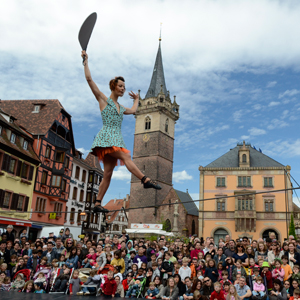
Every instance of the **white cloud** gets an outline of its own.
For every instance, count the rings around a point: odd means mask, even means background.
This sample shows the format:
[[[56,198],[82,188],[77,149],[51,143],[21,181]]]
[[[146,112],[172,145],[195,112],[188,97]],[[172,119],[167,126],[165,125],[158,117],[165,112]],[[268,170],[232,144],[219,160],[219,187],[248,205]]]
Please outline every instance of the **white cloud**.
[[[125,166],[120,166],[115,170],[113,172],[112,179],[120,180],[124,180],[127,181],[131,179],[131,174],[127,169]]]
[[[280,139],[265,144],[264,148],[264,152],[269,153],[269,155],[279,155],[282,157],[286,157],[284,156],[291,157],[300,156],[300,139],[294,140],[280,140]]]
[[[281,104],[280,103],[280,102],[273,101],[269,103],[269,107],[273,107]]]
[[[199,193],[189,193],[189,194],[193,200],[199,200]],[[197,201],[196,203],[198,203]]]
[[[242,134],[241,139],[246,141],[247,140],[251,137],[248,135],[243,135]]]
[[[256,104],[252,107],[256,110],[261,110],[262,108],[262,106],[260,104]]]
[[[300,93],[300,91],[296,89],[291,89],[293,90],[287,90],[284,92],[279,94],[278,98],[280,99],[286,97],[291,97]]]
[[[184,170],[180,172],[174,172],[173,175],[173,181],[177,183],[181,183],[182,181],[191,180],[194,178],[190,175]]]
[[[276,81],[271,81],[267,83],[266,88],[270,88],[274,87],[277,83]]]
[[[235,111],[233,114],[233,120],[236,122],[240,122],[241,120],[242,115],[243,117],[243,110],[237,110],[239,111]]]
[[[82,148],[77,148],[77,150],[78,150],[84,155],[82,156],[86,156],[89,152],[91,150],[87,150],[81,147]]]
[[[287,127],[288,125],[289,124],[285,122],[285,121],[277,119],[274,119],[270,121],[268,127],[267,125],[267,129],[271,130],[279,128]]]
[[[262,135],[266,134],[266,131],[263,129],[261,129],[253,127],[247,131],[251,134],[249,135],[255,136]]]

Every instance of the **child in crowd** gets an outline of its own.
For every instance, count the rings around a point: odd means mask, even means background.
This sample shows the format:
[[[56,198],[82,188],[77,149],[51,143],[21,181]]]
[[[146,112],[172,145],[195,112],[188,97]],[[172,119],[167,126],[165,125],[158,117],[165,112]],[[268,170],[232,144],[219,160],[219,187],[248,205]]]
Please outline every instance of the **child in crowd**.
[[[290,297],[290,290],[289,292],[290,287],[290,283],[287,279],[287,281],[285,281],[283,285],[284,285],[284,288],[286,289],[287,295],[288,300]]]
[[[43,288],[43,283],[41,282],[36,282],[35,284],[34,282],[34,287],[35,289],[34,293],[38,293],[42,294],[40,293],[45,293],[45,290]]]
[[[108,264],[110,264],[112,260],[112,254],[110,253],[106,253],[107,263]]]
[[[199,280],[203,281],[204,277],[202,271],[203,270],[198,270],[196,276]]]
[[[89,250],[89,254],[86,255],[86,257],[88,260],[86,264],[85,263],[84,268],[91,268],[95,267],[96,263],[97,256],[95,252],[94,248],[91,247]]]
[[[264,261],[262,265],[261,277],[264,279],[264,277],[266,278],[267,286],[268,291],[272,289],[273,287],[272,274],[269,269],[269,263],[265,261]]]
[[[15,279],[12,283],[11,287],[11,291],[17,291],[22,290],[25,284],[24,277],[25,276],[21,273],[18,273],[18,274]]]
[[[223,265],[222,261],[221,263],[220,261],[217,265],[218,272],[219,276],[219,279],[217,280],[221,281],[223,279],[222,276],[222,272],[224,268]]]
[[[115,266],[114,267],[114,272],[113,270],[114,274],[114,277],[119,276],[120,280],[121,283],[123,280],[123,276],[120,272],[121,270],[121,266],[117,265]]]
[[[149,288],[146,293],[146,297],[144,298],[155,297],[157,294],[158,296],[159,291],[157,287],[156,287],[154,282],[150,282],[149,284]]]
[[[258,298],[259,295],[260,297],[261,298],[265,298],[266,294],[265,291],[265,287],[262,281],[262,277],[260,276],[258,276],[253,284],[253,292],[252,290],[253,300],[259,299]]]
[[[290,300],[296,300],[300,299],[300,289],[298,288],[294,290],[293,296],[290,297]]]
[[[300,276],[299,269],[299,265],[295,264],[293,267],[293,272],[292,277],[291,275],[292,280],[297,280],[298,284],[300,283]]]
[[[281,265],[282,263],[280,259],[279,258],[275,258],[274,263],[275,268],[272,271],[272,275],[273,279],[278,279],[282,282],[284,278],[285,272]]]
[[[289,292],[290,296],[292,296],[294,292],[294,290],[299,288],[299,285],[297,280],[292,280],[292,283],[290,287]]]
[[[151,255],[151,262],[150,260],[147,264],[147,268],[151,267],[152,269],[152,265],[155,261],[156,263],[156,255],[157,254],[153,253]]]
[[[228,273],[228,278],[231,282],[235,281],[233,279],[233,272],[235,268],[234,262],[232,258],[233,257],[227,257],[225,261],[226,261],[226,267],[225,267]]]
[[[34,284],[38,283],[42,283],[44,288],[45,286],[46,288],[47,280],[44,273],[43,272],[39,272],[37,277],[34,281]]]
[[[79,277],[79,272],[78,270],[74,270],[72,278],[70,281],[69,289],[70,293],[70,295],[77,294],[80,290],[80,286],[84,284],[83,283]]]
[[[228,285],[232,284],[230,280],[228,278],[228,271],[224,270],[222,272],[222,280],[220,280],[221,286],[223,290],[224,283],[225,284],[227,282],[230,284]]]
[[[183,255],[180,251],[177,255],[177,260],[178,264],[182,265],[183,261]]]
[[[112,270],[107,273],[107,278],[106,278],[102,289],[103,295],[105,298],[109,298],[114,297],[117,289],[117,284],[115,280],[114,279]]]
[[[8,264],[8,270],[10,273],[11,276],[13,272],[11,271],[16,267],[17,261],[17,255],[14,254],[10,256],[10,260],[11,260]]]
[[[190,262],[191,276],[190,276],[192,279],[196,277],[196,270],[198,266],[198,262],[197,258],[193,258],[191,264]],[[188,261],[189,260],[191,259],[187,257]]]
[[[6,275],[6,276],[10,277],[10,271],[8,269],[8,265],[6,263],[2,263],[0,266],[0,272],[4,272]]]
[[[213,291],[210,298],[214,300],[216,299],[217,300],[224,300],[224,294],[221,288],[221,284],[219,282],[215,282],[214,285],[214,293]]]
[[[178,272],[178,273],[181,277],[181,278],[184,283],[184,279],[187,277],[191,277],[191,269],[192,268],[188,267],[188,260],[185,256],[185,258],[183,258],[182,263],[183,264],[180,268]]]
[[[289,264],[288,263],[288,257],[284,255],[282,257],[282,268],[284,269],[285,273],[284,278],[284,282],[290,279],[293,273],[293,272]]]
[[[58,266],[58,259],[53,259],[51,263],[52,267],[52,269],[50,275],[50,283],[51,287],[54,281],[55,276],[56,276],[59,269]]]
[[[5,277],[2,284],[1,285],[0,291],[9,291],[11,287],[11,278],[9,277]]]
[[[65,254],[63,254],[61,253],[59,257],[58,266],[60,268],[64,267],[62,266],[65,265]]]
[[[256,281],[256,279],[259,275],[260,277],[260,272],[258,271],[260,271],[258,267],[255,267],[253,268],[252,281]]]
[[[157,276],[161,277],[160,276],[160,272],[158,268],[158,264],[157,262],[153,262],[152,264],[153,274],[152,273],[151,281],[154,281],[154,278]]]
[[[235,262],[236,267],[233,271],[233,275],[232,276],[234,281],[236,281],[236,275],[239,274],[244,277],[248,276],[247,275],[245,269],[242,265],[242,261],[239,259]]]
[[[229,293],[227,295],[226,300],[240,300],[240,298],[237,293],[236,289],[234,285],[230,285],[229,289]]]
[[[47,263],[48,259],[47,257],[42,257],[41,261],[40,262],[37,266],[35,271],[36,273],[42,270],[43,269],[47,268],[48,267]]]
[[[170,254],[171,253],[167,252],[165,254],[165,259],[162,264],[161,270],[160,271],[162,275],[163,280],[166,281],[172,274],[174,269],[174,265],[173,264],[170,260]]]
[[[63,273],[57,276],[54,283],[53,290],[53,291],[58,292],[65,292],[67,285],[68,282],[70,277],[70,270],[67,266],[63,271]]]
[[[219,273],[216,267],[215,262],[213,259],[210,259],[208,263],[208,266],[205,271],[204,277],[209,277],[212,281],[214,283],[218,280],[219,274]]]
[[[236,275],[236,280],[234,281],[234,285],[239,284],[239,281],[241,277],[241,274],[239,273],[237,274]]]
[[[26,282],[22,291],[22,292],[27,293],[33,293],[34,291],[34,284],[33,280],[30,280]]]
[[[255,263],[255,259],[254,258],[250,258],[249,261],[249,265],[247,275],[248,275],[252,276],[253,274],[253,270],[254,268],[258,268],[259,266]]]
[[[231,283],[228,281],[226,281],[223,286],[223,291],[225,299],[226,299],[227,296],[229,292],[229,290]]]
[[[125,298],[134,297],[136,297],[138,290],[141,286],[141,284],[140,280],[138,280],[132,279],[130,283],[129,282],[129,287],[126,293]]]

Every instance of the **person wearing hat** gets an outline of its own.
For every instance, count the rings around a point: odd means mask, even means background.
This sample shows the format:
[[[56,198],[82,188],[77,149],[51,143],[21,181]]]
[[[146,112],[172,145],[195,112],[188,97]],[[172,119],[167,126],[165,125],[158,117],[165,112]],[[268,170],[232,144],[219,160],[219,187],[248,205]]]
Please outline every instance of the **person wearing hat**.
[[[264,261],[262,265],[261,277],[264,279],[265,277],[266,279],[267,285],[267,289],[270,290],[272,290],[273,286],[272,274],[269,269],[270,267],[269,263],[265,261]]]

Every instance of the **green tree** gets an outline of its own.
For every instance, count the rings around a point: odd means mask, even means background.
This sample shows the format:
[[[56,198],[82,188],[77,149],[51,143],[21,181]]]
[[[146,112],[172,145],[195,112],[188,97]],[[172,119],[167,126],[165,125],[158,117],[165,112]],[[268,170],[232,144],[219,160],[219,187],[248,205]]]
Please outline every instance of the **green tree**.
[[[295,227],[293,214],[291,214],[291,217],[289,229],[289,235],[293,235],[296,239],[296,232]]]

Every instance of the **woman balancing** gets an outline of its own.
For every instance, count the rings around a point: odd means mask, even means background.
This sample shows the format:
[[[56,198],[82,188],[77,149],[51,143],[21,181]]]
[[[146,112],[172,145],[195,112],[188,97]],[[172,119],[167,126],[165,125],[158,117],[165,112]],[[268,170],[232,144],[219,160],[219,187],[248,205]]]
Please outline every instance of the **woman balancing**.
[[[130,108],[126,108],[118,103],[118,98],[123,96],[125,92],[125,81],[123,77],[116,77],[109,82],[111,93],[110,97],[108,98],[102,93],[92,79],[88,64],[88,56],[85,51],[82,51],[82,57],[85,57],[84,70],[86,79],[99,105],[103,122],[103,126],[97,135],[93,142],[90,152],[97,156],[99,160],[103,162],[104,168],[103,180],[100,185],[95,205],[93,211],[97,213],[105,211],[101,206],[101,202],[109,186],[114,168],[119,163],[126,166],[131,173],[141,180],[141,182],[145,188],[161,189],[161,186],[142,173],[137,167],[131,159],[130,152],[126,148],[121,131],[121,126],[123,119],[123,114],[135,114],[138,107],[139,95],[132,92],[129,93],[130,98],[134,99],[134,105]]]

